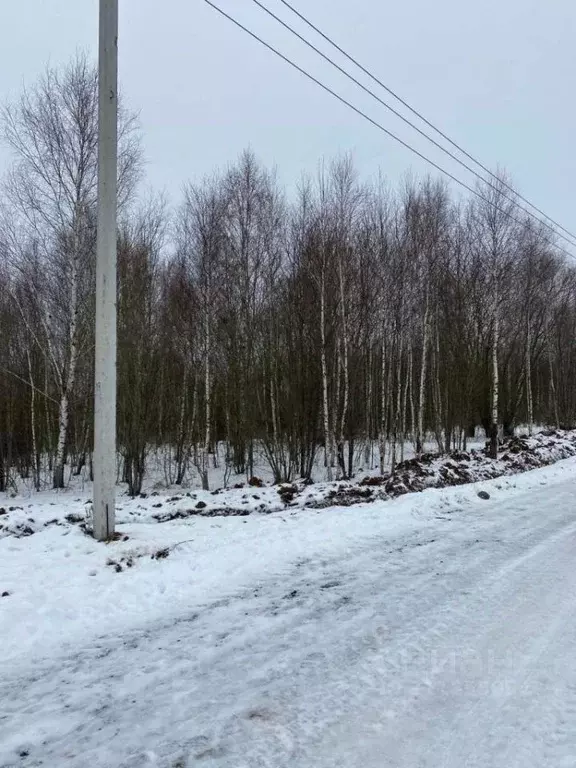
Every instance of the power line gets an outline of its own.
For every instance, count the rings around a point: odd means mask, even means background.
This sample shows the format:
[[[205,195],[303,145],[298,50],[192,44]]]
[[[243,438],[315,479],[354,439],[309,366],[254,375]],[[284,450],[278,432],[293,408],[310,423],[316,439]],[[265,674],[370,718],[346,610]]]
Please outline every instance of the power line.
[[[212,8],[239,28],[321,88],[381,131],[392,138],[421,159],[466,190],[488,204],[520,226],[522,226],[522,222],[507,211],[498,206],[473,188],[416,149],[336,92],[308,72],[279,51],[210,0],[203,0]],[[576,259],[576,255],[557,245],[556,248],[570,258]]]
[[[287,0],[278,0],[340,53],[405,107],[450,144],[492,177],[500,182],[512,192],[521,200],[551,222],[554,226],[568,234],[571,238],[576,239],[576,235],[549,216],[510,186],[505,180],[501,179],[480,161],[471,154],[428,119],[365,67],[355,58],[347,52],[299,11]]]
[[[571,240],[560,233],[552,226],[531,211],[520,204],[516,198],[521,197],[514,191],[514,198],[505,193],[488,179],[485,178],[456,155],[437,141],[394,108],[324,53],[268,8],[259,0],[252,0],[257,6],[294,35],[305,44],[349,79],[427,140],[481,181],[497,191],[521,210],[545,226],[557,236],[563,239],[572,246],[576,248],[576,236],[572,236]],[[490,174],[498,181],[500,185],[512,189],[506,182],[493,174]]]

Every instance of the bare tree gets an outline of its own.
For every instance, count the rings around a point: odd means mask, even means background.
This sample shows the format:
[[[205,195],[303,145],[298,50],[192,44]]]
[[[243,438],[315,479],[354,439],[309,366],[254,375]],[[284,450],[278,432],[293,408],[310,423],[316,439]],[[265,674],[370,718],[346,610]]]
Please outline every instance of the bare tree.
[[[14,211],[16,225],[24,241],[34,240],[37,249],[36,262],[43,274],[43,282],[36,300],[44,332],[42,340],[33,335],[51,366],[59,395],[58,428],[54,468],[54,487],[63,487],[65,456],[70,417],[70,402],[74,395],[79,354],[84,341],[79,335],[81,324],[80,314],[88,309],[91,284],[86,278],[92,275],[95,234],[95,206],[97,179],[97,72],[84,55],[78,55],[73,62],[61,70],[49,68],[33,88],[24,92],[17,104],[5,107],[2,114],[4,138],[16,158],[6,181],[6,194]],[[139,174],[140,157],[135,118],[122,111],[120,116],[119,197],[121,204],[129,198]],[[27,251],[20,248],[11,254],[21,269],[25,266]]]
[[[518,229],[515,218],[516,207],[507,190],[509,183],[505,175],[501,174],[500,180],[493,184],[480,184],[478,188],[483,198],[472,203],[472,213],[475,225],[475,247],[480,257],[485,260],[487,271],[487,283],[490,299],[489,313],[490,321],[490,365],[491,373],[489,435],[491,458],[498,458],[500,377],[499,358],[501,315],[506,297],[504,292],[505,276],[516,258]]]
[[[201,478],[202,486],[207,491],[209,487],[208,470],[213,438],[212,409],[212,360],[214,344],[215,320],[218,310],[218,285],[223,264],[225,235],[225,219],[227,202],[221,180],[213,178],[197,186],[188,185],[185,189],[183,205],[180,210],[177,225],[178,249],[188,271],[198,308],[201,331],[201,344],[204,372],[203,376],[204,392],[204,430],[200,445],[194,448],[195,463]]]

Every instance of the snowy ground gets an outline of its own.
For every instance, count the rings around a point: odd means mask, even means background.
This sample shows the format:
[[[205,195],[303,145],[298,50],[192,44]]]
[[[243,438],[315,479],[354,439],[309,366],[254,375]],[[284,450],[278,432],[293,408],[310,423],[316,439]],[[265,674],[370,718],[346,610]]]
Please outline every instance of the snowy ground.
[[[119,523],[163,523],[196,516],[218,517],[276,513],[288,509],[316,509],[392,499],[410,492],[466,484],[513,475],[576,456],[576,430],[548,430],[532,436],[515,437],[503,444],[497,460],[489,459],[484,449],[473,449],[468,452],[457,451],[447,455],[425,453],[419,459],[411,458],[397,464],[394,474],[381,475],[377,472],[360,472],[353,479],[328,482],[312,482],[301,479],[283,484],[266,483],[258,478],[209,491],[194,488],[190,490],[179,486],[163,487],[157,483],[133,499],[118,487],[115,519]],[[9,492],[0,495],[0,538],[15,536],[26,537],[52,526],[67,527],[80,524],[91,531],[91,484],[76,476],[64,490],[36,492],[32,489],[19,493]]]
[[[85,497],[45,495],[32,501],[14,500],[13,516],[32,516],[38,532],[24,538],[0,538],[0,595],[0,659],[0,767],[181,768],[198,765],[222,768],[400,767],[405,768],[567,768],[576,766],[576,567],[576,458],[546,468],[511,477],[344,508],[287,508],[274,514],[239,517],[191,517],[160,523],[122,509],[120,531],[129,538],[100,546],[84,535],[78,525],[61,525],[63,516],[82,507]],[[156,513],[155,496],[133,502]]]
[[[183,490],[193,492],[200,489],[202,484],[200,475],[192,462],[188,467],[182,486],[173,485],[176,473],[173,460],[173,451],[167,446],[163,448],[151,450],[147,457],[143,488],[146,493],[163,492],[171,488],[175,494]],[[246,473],[226,473],[225,456],[225,445],[220,443],[211,459],[208,472],[210,490],[226,487],[232,488],[238,484],[244,484],[248,480]],[[354,472],[363,476],[367,474],[377,475],[379,471],[379,447],[377,442],[373,442],[370,447],[368,461],[366,461],[365,446],[359,445],[355,451]],[[66,475],[67,487],[81,494],[90,493],[89,468],[84,468],[79,476],[74,475],[69,466]],[[261,446],[256,445],[254,475],[268,484],[273,483],[273,473],[265,456]],[[315,482],[323,482],[326,478],[323,450],[319,449],[316,454],[312,475]],[[19,496],[36,495],[31,478],[25,480],[17,476],[14,481]],[[53,474],[44,461],[40,477],[40,483],[43,490],[52,490]],[[468,449],[480,449],[485,445],[486,439],[483,430],[478,428],[476,437],[467,439]],[[402,447],[398,447],[397,458],[410,459],[414,457],[414,443],[408,439]],[[429,434],[423,445],[425,452],[434,452],[438,450],[437,443]],[[385,466],[388,472],[391,458],[388,445]],[[516,429],[518,434],[525,433],[527,428],[520,426]],[[534,426],[535,435],[543,430],[543,426]],[[119,457],[117,464],[119,477],[121,473],[121,461]],[[348,457],[348,446],[346,442],[344,455]],[[333,470],[333,477],[338,473],[336,466]]]

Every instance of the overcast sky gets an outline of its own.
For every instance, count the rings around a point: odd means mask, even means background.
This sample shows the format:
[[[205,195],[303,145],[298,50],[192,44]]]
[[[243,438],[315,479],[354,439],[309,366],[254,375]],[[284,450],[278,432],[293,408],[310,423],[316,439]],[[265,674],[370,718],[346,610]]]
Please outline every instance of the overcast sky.
[[[508,169],[521,192],[568,228],[576,231],[575,72],[576,1],[572,0],[400,0],[292,0],[295,6],[464,147],[491,167],[499,163]],[[379,165],[389,178],[396,181],[408,168],[423,174],[426,165],[281,62],[199,0],[120,0],[120,81],[129,104],[140,111],[148,166],[148,183],[176,200],[183,182],[225,166],[249,145],[264,163],[277,165],[280,179],[290,187],[304,170],[314,171],[320,158],[351,150],[363,177],[375,173]],[[0,101],[14,99],[24,83],[32,83],[48,62],[55,65],[67,62],[78,48],[97,53],[97,0],[0,0]],[[214,0],[392,130],[464,178],[463,174],[387,111],[360,92],[264,15],[251,0]],[[263,0],[287,20],[298,24],[278,0]],[[0,172],[6,168],[10,158],[4,147],[0,148]]]

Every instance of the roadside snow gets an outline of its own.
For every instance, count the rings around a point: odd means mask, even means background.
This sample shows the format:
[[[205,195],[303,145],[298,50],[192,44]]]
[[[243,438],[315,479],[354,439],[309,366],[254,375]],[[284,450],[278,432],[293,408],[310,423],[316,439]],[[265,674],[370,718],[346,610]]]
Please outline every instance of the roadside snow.
[[[554,768],[576,765],[576,613],[572,607],[576,578],[576,458],[540,470],[464,486],[407,495],[389,501],[318,510],[287,508],[273,515],[213,518],[195,516],[161,523],[153,521],[155,496],[141,501],[150,515],[132,523],[127,502],[119,530],[129,538],[104,545],[95,543],[76,526],[58,523],[86,500],[62,494],[55,505],[52,494],[10,513],[34,518],[38,534],[0,539],[0,597],[0,767],[63,766],[101,768],[212,766],[242,768],[357,766]]]
[[[269,486],[254,478],[257,486],[240,483],[231,488],[220,488],[213,491],[173,489],[148,491],[135,498],[119,496],[116,507],[116,519],[119,524],[134,523],[163,523],[195,517],[243,517],[256,513],[267,515],[291,509],[317,509],[338,506],[347,506],[395,498],[404,494],[427,489],[461,485],[513,475],[548,465],[576,455],[576,430],[540,432],[532,437],[515,437],[506,442],[497,460],[489,459],[484,450],[473,449],[468,452],[457,452],[443,456],[430,453],[401,462],[393,475],[362,474],[361,479],[318,483],[300,481]],[[90,528],[91,500],[87,489],[78,495],[78,489],[73,487],[60,492],[48,491],[18,497],[11,495],[0,508],[0,537],[28,537],[52,525],[67,528],[75,524]]]

